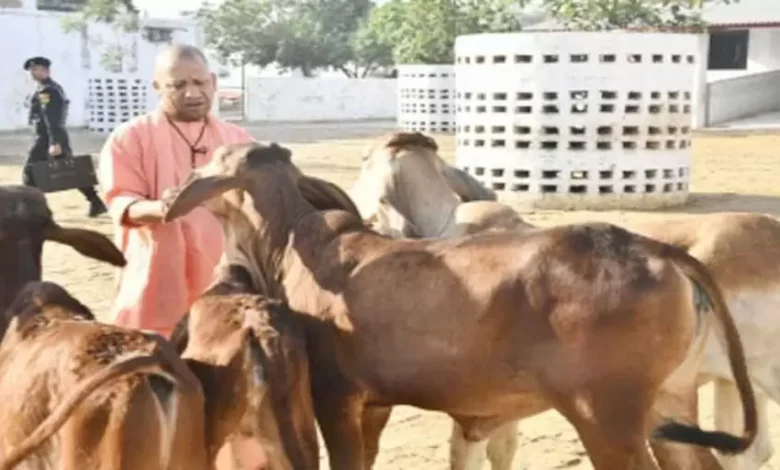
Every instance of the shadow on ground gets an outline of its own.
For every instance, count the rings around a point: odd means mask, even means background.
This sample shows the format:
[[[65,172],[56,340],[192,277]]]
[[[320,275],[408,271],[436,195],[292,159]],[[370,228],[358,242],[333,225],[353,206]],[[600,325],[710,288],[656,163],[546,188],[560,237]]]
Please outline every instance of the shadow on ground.
[[[727,193],[692,193],[686,205],[666,209],[658,212],[695,214],[702,214],[720,212],[761,212],[776,216],[780,216],[780,196]]]

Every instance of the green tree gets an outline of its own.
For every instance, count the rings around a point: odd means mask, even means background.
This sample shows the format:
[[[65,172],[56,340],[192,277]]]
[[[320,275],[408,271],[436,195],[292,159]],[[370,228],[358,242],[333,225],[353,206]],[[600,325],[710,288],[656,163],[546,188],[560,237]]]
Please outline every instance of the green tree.
[[[138,31],[139,25],[138,12],[131,0],[86,0],[83,7],[76,13],[62,18],[62,28],[67,33],[78,33],[81,37],[85,47],[103,46],[100,60],[105,69],[114,72],[121,72],[123,59],[127,52],[121,44],[121,37],[122,33]],[[89,37],[89,23],[99,22],[111,25],[116,37],[115,43],[103,44],[98,40]]]
[[[381,6],[374,8],[368,16],[364,19],[353,37],[352,42],[354,54],[353,61],[356,66],[362,66],[365,74],[377,67],[386,67],[394,65],[394,44],[400,42],[401,30],[396,26],[403,23],[404,13],[401,3],[392,1]]]
[[[263,67],[275,63],[283,69],[299,69],[306,76],[312,76],[315,70],[330,67],[341,70],[350,77],[356,75],[350,67],[354,57],[353,38],[359,25],[368,14],[372,6],[371,0],[227,0],[217,7],[204,6],[199,15],[204,21],[207,44],[221,56],[234,62],[257,65]]]
[[[701,16],[701,8],[709,3],[733,3],[741,0],[581,0],[543,0],[553,18],[568,27],[579,30],[602,30],[632,28],[688,28],[701,31],[705,26]]]
[[[356,36],[360,40],[356,45],[356,56],[360,59],[379,56],[382,62],[388,62],[390,55],[395,63],[452,63],[455,39],[458,35],[485,32],[505,32],[516,31],[520,29],[515,10],[516,0],[391,0],[382,6],[375,8]]]

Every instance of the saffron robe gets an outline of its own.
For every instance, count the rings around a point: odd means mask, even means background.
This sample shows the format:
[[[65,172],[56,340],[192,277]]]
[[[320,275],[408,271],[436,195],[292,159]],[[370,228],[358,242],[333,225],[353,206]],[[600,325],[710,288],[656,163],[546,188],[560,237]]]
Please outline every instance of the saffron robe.
[[[214,150],[222,144],[241,143],[254,140],[246,130],[211,116],[200,141],[196,145],[203,123],[174,123],[188,140],[188,145],[159,110],[133,119],[114,130],[104,145],[100,155],[99,170],[100,182],[114,227],[115,242],[127,259],[127,265],[121,269],[116,299],[111,313],[117,325],[154,331],[168,337],[179,320],[211,282],[214,270],[223,252],[224,243],[221,229],[215,217],[205,208],[199,207],[186,216],[169,223],[140,226],[129,224],[125,218],[128,207],[137,200],[160,200],[164,191],[185,181],[192,170],[192,153],[189,144],[204,148],[206,153],[195,154],[195,168],[209,163]]]

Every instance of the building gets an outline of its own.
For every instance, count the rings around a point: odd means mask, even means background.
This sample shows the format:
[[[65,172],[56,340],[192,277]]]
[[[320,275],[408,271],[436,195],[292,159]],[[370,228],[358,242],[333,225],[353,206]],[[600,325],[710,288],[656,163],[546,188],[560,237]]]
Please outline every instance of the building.
[[[780,111],[780,28],[780,0],[742,0],[731,4],[715,4],[704,7],[703,16],[708,25],[708,64],[707,79],[708,83],[705,125],[710,126],[721,125],[740,119],[763,114],[771,114]]]
[[[780,37],[780,0],[740,0],[733,3],[712,2],[703,8],[702,17],[707,26],[706,36],[702,44],[702,54],[707,56],[706,85],[695,121],[696,127],[709,127],[760,114],[780,112]],[[566,30],[561,24],[544,15],[539,15],[539,5],[535,5],[521,20],[527,30],[545,31]]]

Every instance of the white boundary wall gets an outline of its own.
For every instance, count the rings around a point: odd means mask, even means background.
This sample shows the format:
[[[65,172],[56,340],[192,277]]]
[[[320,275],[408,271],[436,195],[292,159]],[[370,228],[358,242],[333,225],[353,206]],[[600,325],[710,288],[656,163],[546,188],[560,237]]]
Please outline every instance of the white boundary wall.
[[[411,64],[398,66],[398,121],[398,128],[409,131],[454,133],[456,124],[455,111],[455,70],[453,65],[440,65]]]
[[[250,121],[341,121],[367,119],[395,119],[397,114],[396,79],[301,78],[295,77],[247,77],[245,97],[246,103],[246,119]]]
[[[707,111],[706,125],[714,125],[763,113],[776,111],[780,109],[780,70],[766,72],[714,81],[708,84],[709,107]]]
[[[698,62],[699,36],[684,34],[605,32],[590,33],[558,32],[466,35],[456,40],[456,79],[457,125],[456,164],[504,196],[536,207],[565,209],[654,208],[682,203],[687,199],[691,156],[691,129],[695,70]]]

